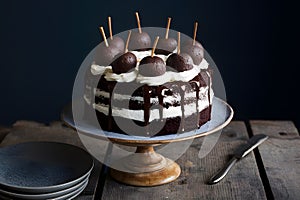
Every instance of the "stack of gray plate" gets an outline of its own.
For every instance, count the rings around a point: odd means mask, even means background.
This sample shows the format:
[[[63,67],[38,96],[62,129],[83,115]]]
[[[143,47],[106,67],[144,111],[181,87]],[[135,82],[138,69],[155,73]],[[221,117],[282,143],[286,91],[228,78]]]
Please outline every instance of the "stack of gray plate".
[[[87,186],[90,174],[94,165],[93,158],[85,151],[80,148],[71,145],[51,142],[31,142],[5,147],[0,149],[0,199],[28,199],[32,200],[51,199],[59,200],[72,199],[79,195],[85,188]]]

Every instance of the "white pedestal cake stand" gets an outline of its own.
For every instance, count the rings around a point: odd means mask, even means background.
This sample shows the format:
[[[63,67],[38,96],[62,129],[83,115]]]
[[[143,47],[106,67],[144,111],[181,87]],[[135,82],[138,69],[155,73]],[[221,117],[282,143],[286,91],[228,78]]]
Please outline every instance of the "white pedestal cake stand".
[[[83,120],[77,120],[75,124],[73,117],[71,106],[65,107],[62,113],[62,120],[69,126],[84,134],[98,138],[108,139],[113,143],[137,147],[136,152],[112,164],[110,172],[111,176],[118,181],[131,185],[140,186],[153,186],[168,183],[175,180],[180,174],[181,170],[179,165],[175,162],[155,152],[153,147],[157,145],[188,140],[208,135],[218,131],[225,127],[232,120],[233,114],[232,108],[224,100],[214,97],[212,107],[211,120],[196,130],[178,134],[160,136],[146,137],[127,135],[99,130],[99,127],[94,126]],[[113,165],[119,166],[116,169]]]

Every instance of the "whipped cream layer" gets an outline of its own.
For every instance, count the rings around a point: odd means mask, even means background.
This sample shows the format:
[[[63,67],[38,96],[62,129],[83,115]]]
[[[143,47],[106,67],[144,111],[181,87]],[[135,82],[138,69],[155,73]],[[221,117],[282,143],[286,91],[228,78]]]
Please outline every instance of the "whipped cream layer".
[[[166,73],[160,76],[153,77],[149,77],[143,76],[138,73],[139,64],[142,59],[147,56],[151,56],[151,50],[146,51],[130,51],[136,56],[138,61],[135,70],[127,73],[123,73],[119,74],[113,73],[111,66],[101,66],[94,63],[91,66],[91,73],[94,75],[103,75],[107,81],[125,82],[129,82],[136,81],[142,84],[146,84],[150,86],[155,86],[164,84],[168,82],[178,81],[182,81],[186,82],[194,78],[198,74],[199,74],[201,70],[208,68],[208,62],[203,58],[202,62],[198,65],[193,65],[192,69],[182,72],[167,71]],[[171,54],[167,55],[157,54],[153,54],[156,56],[161,58],[165,62]]]
[[[144,122],[144,110],[133,110],[125,108],[122,108],[112,107],[112,116],[121,117]],[[200,100],[199,98],[198,103],[198,108],[196,108],[196,104],[194,103],[184,105],[184,112],[183,112],[185,117],[191,116],[193,114],[197,113],[196,111],[200,112],[209,106],[209,101],[208,99],[204,99]],[[177,117],[182,117],[182,110],[181,106],[177,106],[175,107],[163,108],[163,112],[162,116],[163,119]],[[109,106],[104,104],[97,104],[93,103],[93,108],[104,114],[108,116],[109,110]],[[160,116],[159,109],[150,109],[150,111],[149,122],[160,119]]]
[[[138,101],[141,103],[145,102],[144,101],[144,97],[138,96],[125,95],[123,94],[114,93],[112,96],[112,100],[120,100],[127,101],[131,100],[134,101]],[[165,92],[162,92],[162,96],[164,96],[163,101],[163,103],[167,103],[180,102],[181,100],[181,95],[179,94],[174,94],[170,96],[167,96],[163,94]],[[110,97],[109,93],[95,88],[94,91],[94,95],[97,97],[101,97],[109,99]],[[207,98],[208,94],[209,87],[208,86],[206,87],[201,87],[199,93],[199,99],[201,100],[205,98]],[[186,100],[195,99],[196,97],[196,91],[192,91],[194,92],[185,93],[184,95],[184,99]],[[153,104],[158,104],[159,100],[158,97],[151,97],[150,99],[150,103]],[[85,96],[86,101],[87,103],[91,101]]]
[[[200,88],[199,94],[198,105],[198,109],[197,107],[196,100],[191,103],[184,105],[183,113],[185,117],[187,117],[198,112],[200,112],[206,108],[210,105],[210,101],[208,97],[209,86]],[[144,110],[132,110],[128,108],[122,108],[116,107],[112,104],[112,116],[116,116],[144,122]],[[171,106],[167,108],[163,108],[162,117],[163,119],[177,117],[182,117],[182,106]],[[92,104],[93,108],[104,114],[108,116],[109,112],[109,105],[101,103],[95,104],[97,103],[92,103],[90,99],[84,96],[86,103],[90,105]],[[134,97],[127,95],[120,94],[114,93],[111,99],[122,100],[132,100],[139,101],[143,104],[144,98],[142,97],[134,96]],[[159,109],[156,106],[156,109],[150,109],[149,122],[160,119]],[[175,101],[181,101],[181,95],[173,95],[171,96],[165,96],[163,99],[163,103],[171,103]],[[95,96],[109,98],[109,92],[101,91],[97,89],[94,89]],[[196,92],[192,92],[184,94],[184,100],[186,101],[189,99],[196,99]],[[150,102],[153,104],[158,104],[158,98],[150,98]]]

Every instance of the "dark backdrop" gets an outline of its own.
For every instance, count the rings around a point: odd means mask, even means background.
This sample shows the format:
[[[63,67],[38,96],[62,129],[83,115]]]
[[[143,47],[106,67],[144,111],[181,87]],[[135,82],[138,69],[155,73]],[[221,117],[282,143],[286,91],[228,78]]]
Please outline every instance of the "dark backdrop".
[[[0,124],[10,124],[19,119],[27,119],[47,122],[58,119],[62,107],[71,100],[72,88],[76,73],[85,56],[102,40],[97,27],[107,23],[107,16],[111,14],[113,21],[113,29],[115,33],[121,32],[136,27],[134,12],[139,11],[143,26],[152,26],[165,27],[167,17],[172,16],[172,28],[192,36],[194,20],[199,20],[198,38],[213,58],[220,70],[225,84],[229,103],[235,108],[235,119],[267,119],[294,120],[299,127],[300,119],[298,91],[299,93],[299,78],[297,69],[299,65],[299,11],[297,5],[290,5],[287,1],[271,0],[266,1],[256,0],[213,1],[209,0],[201,1],[141,1],[56,1],[52,0],[44,1],[33,0],[19,1],[0,1],[0,81],[1,96],[0,115]]]

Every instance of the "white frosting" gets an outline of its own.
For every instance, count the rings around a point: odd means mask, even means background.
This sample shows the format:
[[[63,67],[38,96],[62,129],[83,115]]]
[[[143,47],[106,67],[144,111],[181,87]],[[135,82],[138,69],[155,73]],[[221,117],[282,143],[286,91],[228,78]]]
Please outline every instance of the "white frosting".
[[[114,116],[126,118],[139,121],[144,121],[144,110],[134,110],[122,108],[112,107],[112,116]],[[167,108],[163,108],[163,119],[167,118],[171,118],[180,116],[180,118],[182,113],[181,108],[182,110],[181,106],[177,106],[175,107],[174,106]],[[184,105],[184,116],[186,117],[190,116],[195,113],[196,109],[196,105],[195,103],[191,103],[191,104]],[[109,109],[108,105],[100,104],[93,104],[94,109],[95,109],[102,113],[106,115],[108,115]],[[150,111],[149,122],[160,119],[159,109],[150,109]],[[205,99],[199,99],[198,104],[198,112],[200,112],[209,106],[209,102],[207,98]]]
[[[114,93],[112,98],[115,100],[125,100],[129,101],[130,100],[139,101],[142,103],[144,102],[144,98],[140,96],[136,96],[126,95],[122,94]],[[180,102],[181,100],[181,96],[178,94],[174,94],[171,96],[164,96],[163,101],[163,103],[172,103],[176,101]],[[202,99],[207,98],[208,94],[208,90],[209,88],[208,86],[206,87],[201,87],[199,93],[199,99]],[[94,95],[98,97],[110,98],[109,97],[109,93],[98,89],[94,89]],[[185,93],[184,97],[185,99],[186,100],[194,98],[196,98],[196,93],[195,91],[193,92]],[[152,98],[154,97],[150,98],[150,103],[155,104],[153,103],[158,103],[159,101],[158,97]],[[165,91],[163,89],[162,93],[163,95]],[[169,89],[164,89],[167,90]]]
[[[135,80],[139,83],[146,84],[151,85],[149,86],[161,85],[168,82],[178,81],[182,81],[186,82],[192,79],[203,69],[207,69],[209,65],[207,61],[203,58],[201,63],[198,65],[193,65],[193,69],[182,72],[174,72],[168,71],[164,74],[160,76],[152,77],[146,77],[139,74],[138,75],[138,71],[139,61],[143,58],[151,55],[151,50],[147,50],[149,51],[131,51],[137,58],[138,62],[135,71],[130,72],[126,73],[118,74],[113,73],[112,68],[111,66],[100,66],[93,63],[91,66],[91,73],[94,75],[98,75],[105,74],[105,79],[108,81],[127,82],[131,82]],[[155,56],[162,58],[165,62],[169,56],[170,55],[155,54]]]
[[[107,72],[105,75],[105,79],[109,81],[126,82],[131,82],[135,80],[137,76],[138,72],[135,70],[133,71],[128,73],[116,74],[111,72]]]
[[[100,66],[94,63],[91,65],[91,73],[94,75],[101,75],[107,71],[111,71],[112,73],[112,67],[110,66]]]
[[[144,57],[151,56],[152,50],[147,50],[149,51],[131,51],[131,53],[132,53],[137,57],[137,61],[140,62]],[[169,56],[169,55],[158,54],[154,54],[154,56],[160,57],[162,60],[166,61]]]

